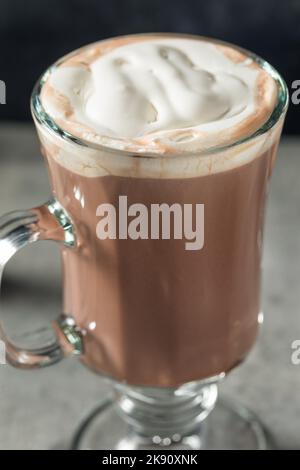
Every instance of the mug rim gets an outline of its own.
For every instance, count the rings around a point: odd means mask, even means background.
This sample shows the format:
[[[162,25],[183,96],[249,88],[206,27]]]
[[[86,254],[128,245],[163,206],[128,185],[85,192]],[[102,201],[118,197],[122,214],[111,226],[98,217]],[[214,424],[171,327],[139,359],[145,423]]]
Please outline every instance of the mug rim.
[[[69,143],[99,151],[115,153],[129,157],[147,158],[179,158],[189,156],[195,156],[199,157],[213,155],[223,152],[240,145],[245,144],[266,133],[275,126],[282,116],[284,116],[288,108],[289,96],[287,84],[278,71],[268,62],[256,54],[244,48],[238,46],[229,42],[199,35],[175,33],[140,33],[109,38],[91,43],[75,50],[65,55],[52,64],[40,77],[37,81],[33,89],[30,102],[31,112],[34,120],[43,127],[56,136]],[[121,37],[123,38],[138,37],[140,36],[160,36],[187,38],[207,41],[232,48],[250,58],[271,76],[277,84],[278,90],[276,103],[272,112],[268,119],[256,130],[241,138],[232,141],[223,145],[217,145],[201,150],[181,150],[175,153],[169,152],[165,154],[148,151],[127,150],[120,148],[116,145],[92,142],[88,140],[74,135],[64,129],[46,112],[42,104],[41,97],[41,92],[44,84],[53,69],[68,59],[77,54],[85,49],[97,44],[107,42]],[[110,142],[120,143],[122,140],[116,137],[109,137]]]

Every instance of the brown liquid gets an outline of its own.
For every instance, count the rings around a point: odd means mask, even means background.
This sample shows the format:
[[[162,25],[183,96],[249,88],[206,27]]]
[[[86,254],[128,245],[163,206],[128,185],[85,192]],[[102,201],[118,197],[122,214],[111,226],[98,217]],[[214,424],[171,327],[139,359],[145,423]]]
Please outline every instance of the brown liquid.
[[[175,386],[189,381],[203,379],[229,370],[242,360],[250,349],[256,338],[260,308],[260,270],[262,227],[266,189],[272,159],[275,151],[274,147],[251,162],[227,172],[186,179],[154,179],[108,176],[90,178],[73,173],[60,165],[48,154],[48,160],[54,193],[74,221],[79,244],[77,249],[62,248],[64,280],[64,313],[73,315],[78,325],[85,330],[83,362],[94,370],[130,384],[154,386]],[[185,251],[185,240],[99,240],[96,235],[96,209],[99,204],[111,203],[118,207],[118,195],[128,195],[128,204],[142,203],[149,207],[151,203],[205,203],[205,247],[199,251]],[[80,203],[78,195],[84,198],[84,209]]]

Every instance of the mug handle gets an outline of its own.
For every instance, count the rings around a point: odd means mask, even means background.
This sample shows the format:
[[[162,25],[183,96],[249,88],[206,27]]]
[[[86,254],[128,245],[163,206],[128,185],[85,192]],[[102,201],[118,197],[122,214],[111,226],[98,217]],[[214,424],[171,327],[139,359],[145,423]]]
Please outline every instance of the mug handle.
[[[33,242],[41,240],[50,240],[59,242],[70,248],[74,248],[76,244],[75,231],[70,217],[58,201],[54,198],[43,205],[26,211],[15,211],[0,217],[0,283],[2,279],[3,270],[6,264],[13,255],[23,247]],[[43,328],[33,333],[34,337],[45,344],[37,348],[24,349],[17,346],[8,339],[0,323],[0,337],[5,345],[6,361],[18,368],[39,368],[56,363],[71,353],[78,354],[82,353],[81,333],[74,320],[71,316],[61,315],[53,324],[51,329],[52,339],[47,338],[50,328]]]

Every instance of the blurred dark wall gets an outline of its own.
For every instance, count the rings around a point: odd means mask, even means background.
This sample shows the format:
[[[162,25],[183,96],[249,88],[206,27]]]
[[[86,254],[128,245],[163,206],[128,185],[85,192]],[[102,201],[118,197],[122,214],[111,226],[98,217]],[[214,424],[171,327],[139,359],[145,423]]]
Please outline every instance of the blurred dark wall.
[[[0,105],[0,119],[26,120],[30,119],[29,106],[30,93],[34,83],[45,68],[62,55],[84,44],[106,37],[131,33],[169,31],[201,34],[215,37],[232,42],[254,51],[272,63],[282,74],[290,87],[293,80],[300,79],[300,0],[199,0],[26,0],[0,0],[0,79],[6,81],[7,93],[7,105]],[[300,106],[290,106],[286,129],[290,133],[300,133],[300,127],[297,122],[300,111]]]

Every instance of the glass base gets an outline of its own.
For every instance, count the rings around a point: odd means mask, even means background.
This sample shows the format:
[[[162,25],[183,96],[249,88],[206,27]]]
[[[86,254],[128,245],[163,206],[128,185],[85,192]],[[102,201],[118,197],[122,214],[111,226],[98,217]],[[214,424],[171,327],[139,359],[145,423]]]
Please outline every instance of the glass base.
[[[258,419],[254,414],[244,407],[227,399],[219,399],[215,407],[206,419],[199,423],[197,428],[190,435],[182,437],[173,435],[172,440],[168,437],[161,438],[156,435],[150,439],[133,431],[120,414],[118,405],[113,396],[102,402],[80,425],[72,440],[71,448],[79,450],[179,450],[263,450],[273,448],[271,441]]]

